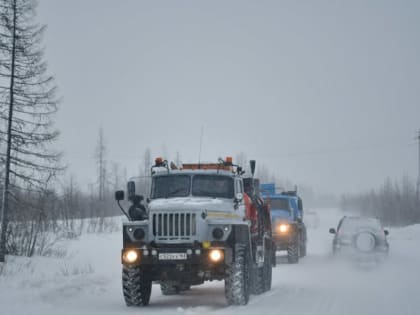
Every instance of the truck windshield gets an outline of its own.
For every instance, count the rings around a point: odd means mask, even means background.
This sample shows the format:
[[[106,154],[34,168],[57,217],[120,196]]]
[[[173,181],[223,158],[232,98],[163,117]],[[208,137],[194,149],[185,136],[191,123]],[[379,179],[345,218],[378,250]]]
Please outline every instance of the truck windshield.
[[[159,176],[154,178],[153,180],[151,197],[152,199],[161,198],[184,197],[188,196],[190,193],[190,176],[186,175],[178,175],[174,176],[168,175],[170,176]]]
[[[234,183],[233,178],[228,176],[212,175],[195,175],[193,178],[192,193],[193,196],[206,197],[231,198],[235,197],[234,196]]]
[[[271,199],[271,209],[274,210],[285,210],[290,211],[290,208],[288,199]]]

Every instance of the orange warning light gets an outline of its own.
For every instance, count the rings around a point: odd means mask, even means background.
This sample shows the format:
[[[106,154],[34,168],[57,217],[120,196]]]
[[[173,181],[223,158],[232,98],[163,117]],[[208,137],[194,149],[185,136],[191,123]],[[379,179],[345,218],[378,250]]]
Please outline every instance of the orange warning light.
[[[155,165],[158,166],[162,165],[163,163],[163,158],[161,157],[157,157],[155,160]]]
[[[228,156],[229,157],[226,157],[225,163],[228,165],[232,165],[233,161],[232,157]]]

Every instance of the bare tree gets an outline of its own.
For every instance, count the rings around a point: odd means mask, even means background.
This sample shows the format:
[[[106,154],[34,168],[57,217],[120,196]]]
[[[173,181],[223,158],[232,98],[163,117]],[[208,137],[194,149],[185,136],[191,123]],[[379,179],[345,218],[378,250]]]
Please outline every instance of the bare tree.
[[[414,183],[411,182],[407,176],[403,176],[401,184],[394,182],[388,177],[378,191],[372,190],[370,192],[352,195],[347,195],[342,197],[342,208],[347,211],[358,212],[362,215],[369,216],[374,216],[380,218],[385,225],[398,226],[402,226],[420,222],[419,210],[416,206],[416,191]]]
[[[261,183],[266,183],[270,182],[272,176],[270,171],[265,164],[258,164],[257,167],[257,177],[260,179]]]
[[[250,172],[249,167],[249,163],[246,155],[242,150],[240,153],[236,155],[236,159],[235,159],[234,163],[241,166],[249,175]]]
[[[144,151],[144,156],[143,160],[144,164],[144,176],[150,176],[150,172],[152,164],[151,153],[150,148],[146,148],[145,153]]]
[[[95,151],[95,157],[97,165],[97,171],[98,199],[102,202],[105,198],[107,183],[106,148],[104,136],[102,127],[100,127],[97,145]]]
[[[47,65],[44,59],[43,48],[41,44],[45,26],[36,24],[35,19],[36,2],[32,0],[2,0],[0,4],[0,117],[6,129],[0,131],[1,148],[5,147],[6,152],[1,152],[0,156],[5,166],[4,171],[0,243],[0,262],[4,262],[6,234],[8,223],[9,200],[11,188],[19,189],[23,188],[36,191],[49,179],[63,168],[59,166],[60,154],[51,150],[49,146],[58,136],[58,131],[53,128],[52,116],[57,110],[56,88],[54,82],[53,77],[47,74]]]
[[[181,159],[179,151],[176,151],[175,164],[177,167],[181,167],[182,166],[181,163]]]
[[[120,164],[119,164],[116,162],[112,162],[111,176],[112,178],[112,186],[114,191],[121,189],[122,184],[123,186],[124,181]]]

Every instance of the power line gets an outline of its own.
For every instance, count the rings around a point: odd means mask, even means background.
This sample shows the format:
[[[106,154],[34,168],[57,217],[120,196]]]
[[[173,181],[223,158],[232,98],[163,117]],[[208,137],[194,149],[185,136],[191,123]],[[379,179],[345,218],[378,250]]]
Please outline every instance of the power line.
[[[264,154],[263,156],[267,157],[278,158],[300,157],[304,157],[306,156],[310,157],[319,155],[320,156],[324,155],[337,154],[343,154],[360,152],[364,152],[387,151],[392,149],[401,148],[399,149],[408,148],[412,149],[415,143],[404,143],[406,144],[398,143],[393,144],[378,144],[362,146],[346,147],[339,147],[321,148],[317,150],[288,152],[273,154]]]

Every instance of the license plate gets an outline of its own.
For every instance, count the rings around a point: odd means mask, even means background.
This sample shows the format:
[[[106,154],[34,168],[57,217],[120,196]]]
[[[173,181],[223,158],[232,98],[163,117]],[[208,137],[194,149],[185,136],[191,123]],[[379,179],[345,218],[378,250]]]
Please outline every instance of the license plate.
[[[161,260],[183,260],[187,259],[187,254],[185,253],[159,253],[158,257],[160,261]]]

